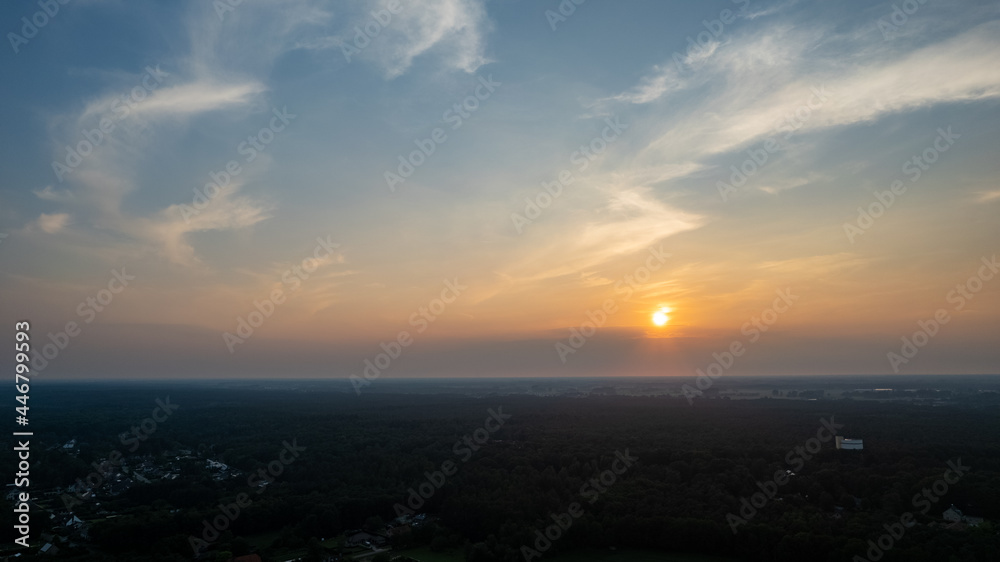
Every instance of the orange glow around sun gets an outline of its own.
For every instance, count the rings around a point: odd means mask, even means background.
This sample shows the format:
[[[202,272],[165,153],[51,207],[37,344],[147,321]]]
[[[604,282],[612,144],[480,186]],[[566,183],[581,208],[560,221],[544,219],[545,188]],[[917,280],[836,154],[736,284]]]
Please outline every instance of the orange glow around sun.
[[[653,323],[657,326],[663,326],[669,322],[669,317],[667,313],[670,312],[670,308],[664,307],[655,312],[652,317]]]

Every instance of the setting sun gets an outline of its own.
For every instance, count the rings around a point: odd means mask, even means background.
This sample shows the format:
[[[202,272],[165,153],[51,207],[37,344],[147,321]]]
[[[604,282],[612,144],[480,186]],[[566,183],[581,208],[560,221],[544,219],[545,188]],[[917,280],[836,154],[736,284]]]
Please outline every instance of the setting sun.
[[[652,319],[654,324],[658,326],[662,326],[669,322],[669,317],[667,313],[670,309],[666,308],[662,308],[653,314]]]

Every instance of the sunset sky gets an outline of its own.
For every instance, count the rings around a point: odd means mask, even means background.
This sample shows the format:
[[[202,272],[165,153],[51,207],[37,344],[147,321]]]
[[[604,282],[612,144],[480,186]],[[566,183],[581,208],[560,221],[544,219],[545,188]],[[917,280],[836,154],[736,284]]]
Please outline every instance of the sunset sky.
[[[410,341],[382,376],[522,376],[669,375],[692,377],[738,340],[746,349],[726,374],[893,374],[890,356],[942,309],[948,320],[897,370],[901,373],[996,373],[1000,364],[1000,278],[990,260],[1000,251],[1000,6],[995,2],[878,2],[590,0],[406,0],[157,2],[73,0],[49,17],[34,1],[1,4],[3,85],[0,92],[0,299],[9,337],[15,320],[30,320],[36,345],[66,343],[42,370],[48,378],[349,377],[406,331]],[[228,338],[256,308],[271,311],[249,337]],[[600,324],[588,338],[569,339],[590,318]],[[202,200],[209,181],[229,184]],[[670,320],[659,328],[651,317],[663,308]],[[76,322],[79,334],[63,337],[67,322]]]

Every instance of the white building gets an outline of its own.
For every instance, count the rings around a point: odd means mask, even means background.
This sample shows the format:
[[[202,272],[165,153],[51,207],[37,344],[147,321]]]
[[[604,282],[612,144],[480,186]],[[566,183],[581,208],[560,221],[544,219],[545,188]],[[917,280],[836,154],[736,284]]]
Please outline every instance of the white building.
[[[857,439],[847,438],[838,435],[836,438],[836,449],[857,450],[863,450],[863,439]]]

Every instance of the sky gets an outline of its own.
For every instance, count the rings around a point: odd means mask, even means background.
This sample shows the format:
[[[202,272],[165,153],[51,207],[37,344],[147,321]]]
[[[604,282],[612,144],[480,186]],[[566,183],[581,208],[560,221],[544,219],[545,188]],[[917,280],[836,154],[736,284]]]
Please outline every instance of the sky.
[[[74,0],[67,2],[4,2],[1,7],[3,85],[0,94],[0,291],[4,322],[30,321],[36,373],[48,378],[366,378],[421,376],[759,375],[996,373],[1000,362],[1000,274],[1000,181],[1000,4],[970,1],[882,2],[582,0],[313,0],[144,2]]]

